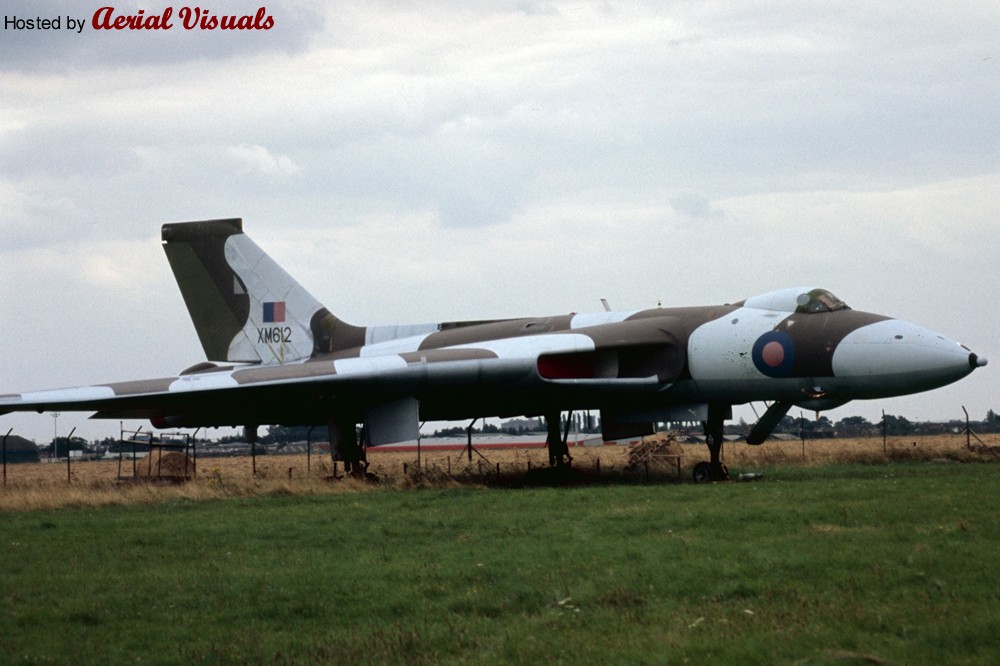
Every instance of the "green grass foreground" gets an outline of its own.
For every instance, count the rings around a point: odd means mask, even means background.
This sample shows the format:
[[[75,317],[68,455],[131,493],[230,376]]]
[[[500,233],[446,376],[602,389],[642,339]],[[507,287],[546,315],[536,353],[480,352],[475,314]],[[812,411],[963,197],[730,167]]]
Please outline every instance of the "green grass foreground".
[[[517,489],[390,490],[319,497],[266,497],[0,514],[2,545],[0,663],[678,663],[691,662],[839,664],[997,663],[1000,658],[1000,520],[997,515],[998,465],[982,464],[901,463],[888,465],[765,470],[764,480],[730,484]]]

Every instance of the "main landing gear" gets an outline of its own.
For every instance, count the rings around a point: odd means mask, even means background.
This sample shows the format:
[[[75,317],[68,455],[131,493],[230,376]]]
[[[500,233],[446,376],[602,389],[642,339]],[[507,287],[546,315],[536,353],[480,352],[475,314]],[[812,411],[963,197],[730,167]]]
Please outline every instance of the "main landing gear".
[[[331,453],[333,460],[341,460],[344,464],[345,473],[350,476],[361,478],[365,478],[368,466],[365,449],[359,444],[353,419],[333,417],[328,422],[330,435]]]
[[[693,472],[693,479],[695,483],[704,483],[718,481],[727,481],[729,477],[727,466],[721,461],[721,451],[724,440],[724,422],[730,412],[728,406],[710,404],[708,410],[708,420],[703,423],[705,429],[706,441],[710,454],[710,461],[702,461],[695,465]]]
[[[559,412],[545,415],[547,426],[547,443],[550,467],[554,467],[562,469],[571,467],[572,459],[567,444],[571,418],[567,417],[565,434],[560,431],[560,425]]]

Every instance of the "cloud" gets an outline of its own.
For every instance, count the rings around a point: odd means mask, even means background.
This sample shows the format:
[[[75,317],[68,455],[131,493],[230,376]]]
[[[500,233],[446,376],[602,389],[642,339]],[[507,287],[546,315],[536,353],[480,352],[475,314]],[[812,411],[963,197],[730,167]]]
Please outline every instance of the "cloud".
[[[240,164],[245,171],[267,176],[276,175],[294,175],[300,172],[302,168],[285,155],[273,155],[267,148],[258,145],[240,144],[242,145],[231,146],[226,149],[226,153]]]
[[[713,207],[712,203],[705,195],[694,193],[682,193],[670,198],[669,202],[672,208],[678,213],[692,218],[707,219],[721,219],[724,215],[723,211]]]

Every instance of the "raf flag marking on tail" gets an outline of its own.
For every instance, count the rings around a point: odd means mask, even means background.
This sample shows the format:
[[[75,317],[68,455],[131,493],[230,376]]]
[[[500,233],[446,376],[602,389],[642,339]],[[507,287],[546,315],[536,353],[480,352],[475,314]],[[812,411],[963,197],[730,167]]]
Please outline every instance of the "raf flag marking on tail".
[[[284,300],[279,302],[263,302],[263,321],[266,323],[279,323],[285,321],[285,304]]]

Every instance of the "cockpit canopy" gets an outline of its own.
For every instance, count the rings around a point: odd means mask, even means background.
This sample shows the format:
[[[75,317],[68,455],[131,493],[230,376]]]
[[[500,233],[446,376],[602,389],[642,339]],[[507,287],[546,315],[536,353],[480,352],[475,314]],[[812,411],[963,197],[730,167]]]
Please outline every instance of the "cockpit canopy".
[[[796,313],[806,313],[827,312],[844,309],[849,309],[847,305],[843,301],[833,294],[825,289],[817,288],[801,294],[796,299],[797,306]]]
[[[804,314],[811,314],[823,312],[830,312],[843,309],[850,309],[843,301],[826,289],[818,288],[799,287],[781,290],[749,298],[742,303],[743,307]]]

